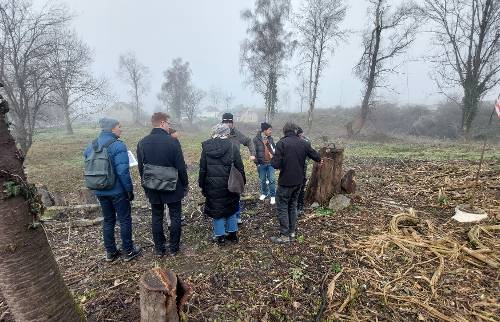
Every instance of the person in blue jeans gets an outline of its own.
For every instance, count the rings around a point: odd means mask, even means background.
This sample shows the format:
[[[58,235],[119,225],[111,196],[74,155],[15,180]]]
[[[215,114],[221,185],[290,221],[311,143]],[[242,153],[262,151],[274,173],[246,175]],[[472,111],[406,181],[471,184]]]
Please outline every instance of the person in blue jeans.
[[[238,242],[238,220],[237,215],[239,208],[239,194],[229,191],[228,186],[228,182],[232,163],[238,171],[240,171],[245,181],[245,172],[238,145],[234,144],[228,138],[230,134],[230,130],[228,126],[224,124],[217,124],[212,130],[212,135],[210,139],[202,143],[202,151],[200,160],[199,181],[199,185],[205,198],[204,213],[213,219],[213,235],[216,242],[221,246],[225,245],[227,241]]]
[[[270,164],[276,149],[272,135],[272,128],[271,124],[265,122],[261,124],[261,129],[257,134],[253,141],[255,147],[256,155],[255,163],[257,164],[260,182],[260,190],[261,194],[259,199],[263,201],[268,197],[270,197],[270,204],[275,205],[276,189],[275,168]]]
[[[123,254],[125,261],[129,261],[138,256],[142,251],[140,247],[134,246],[132,235],[131,202],[134,198],[133,187],[129,169],[129,161],[127,148],[124,142],[119,139],[122,133],[121,124],[117,120],[109,118],[103,118],[98,122],[102,131],[97,140],[98,148],[110,143],[108,151],[116,177],[115,183],[111,189],[94,191],[100,203],[103,219],[103,235],[104,245],[106,252],[105,260],[109,262],[113,261]],[[121,251],[117,248],[115,240],[115,227],[117,217],[120,224],[120,235],[122,243]],[[93,148],[93,144],[91,142],[84,152],[84,159],[88,158],[92,152]]]

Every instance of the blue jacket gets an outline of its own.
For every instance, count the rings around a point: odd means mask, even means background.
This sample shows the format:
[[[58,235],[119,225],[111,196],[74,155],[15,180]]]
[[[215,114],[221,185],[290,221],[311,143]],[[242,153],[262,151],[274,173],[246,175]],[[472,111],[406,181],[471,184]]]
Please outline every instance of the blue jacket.
[[[126,192],[133,192],[133,186],[130,174],[128,153],[127,147],[123,141],[118,140],[109,146],[108,151],[112,160],[116,178],[115,184],[112,189],[95,191],[96,196],[108,196],[115,195]],[[116,135],[110,132],[104,132],[103,130],[97,139],[100,147],[112,139],[118,139]],[[84,153],[84,158],[90,155],[92,149],[92,145],[90,142]]]

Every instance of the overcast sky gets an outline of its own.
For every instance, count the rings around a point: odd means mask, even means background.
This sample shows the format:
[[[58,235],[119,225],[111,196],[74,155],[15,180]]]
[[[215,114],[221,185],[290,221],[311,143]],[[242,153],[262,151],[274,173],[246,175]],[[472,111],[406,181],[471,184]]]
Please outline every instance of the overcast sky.
[[[94,71],[111,79],[112,88],[121,100],[128,101],[126,88],[117,75],[119,55],[129,51],[134,52],[142,63],[149,67],[151,74],[151,89],[144,101],[147,110],[153,110],[158,104],[156,97],[163,80],[163,71],[169,67],[174,58],[181,57],[191,64],[194,85],[206,90],[214,86],[234,95],[234,103],[260,107],[263,101],[261,97],[244,84],[239,65],[240,42],[245,38],[246,25],[240,18],[241,11],[254,5],[254,0],[62,0],[77,15],[73,23],[74,29],[94,51],[95,58]],[[318,107],[329,107],[337,105],[352,106],[358,105],[361,99],[361,84],[353,74],[352,69],[362,53],[360,32],[367,27],[365,0],[350,0],[348,12],[344,27],[354,31],[347,44],[342,44],[335,52],[321,80]],[[432,104],[442,99],[429,75],[431,65],[417,58],[430,50],[429,36],[423,34],[405,58],[412,61],[403,65],[399,74],[391,79],[391,85],[396,91],[384,91],[380,93],[383,99],[403,104],[412,103]],[[280,90],[289,92],[291,96],[288,108],[298,110],[298,104],[295,92],[296,79],[292,72],[290,76],[281,83]],[[293,0],[294,9],[298,9],[300,1]],[[293,61],[290,66],[295,70]]]

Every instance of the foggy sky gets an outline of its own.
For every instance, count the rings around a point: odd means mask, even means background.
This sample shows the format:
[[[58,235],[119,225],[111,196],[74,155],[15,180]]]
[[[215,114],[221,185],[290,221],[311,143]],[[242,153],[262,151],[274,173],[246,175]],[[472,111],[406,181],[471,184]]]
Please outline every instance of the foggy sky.
[[[62,0],[76,16],[72,25],[80,37],[94,50],[95,60],[93,68],[97,74],[107,76],[120,101],[129,101],[125,85],[117,76],[119,54],[130,51],[134,52],[142,63],[149,67],[151,74],[151,89],[144,101],[145,109],[152,111],[159,105],[156,96],[163,80],[162,72],[170,66],[173,59],[179,56],[190,62],[193,73],[193,83],[206,91],[215,85],[236,96],[233,103],[261,107],[264,100],[249,87],[245,87],[239,65],[240,43],[245,38],[246,25],[240,18],[241,11],[254,5],[254,0]],[[347,44],[341,44],[332,57],[320,83],[317,107],[329,107],[337,105],[352,106],[358,105],[361,99],[361,83],[354,76],[352,70],[362,53],[360,32],[367,27],[365,0],[348,1],[350,7],[343,27],[354,31]],[[429,75],[432,65],[423,61],[413,61],[402,66],[400,73],[391,80],[391,85],[396,91],[381,90],[382,99],[403,104],[412,103],[433,104],[445,98],[437,93],[437,89]],[[415,60],[428,51],[430,46],[430,35],[423,34],[404,58]],[[289,91],[291,96],[288,110],[298,110],[298,104],[295,92],[296,78],[291,71],[289,78],[281,83],[280,90]],[[293,0],[294,10],[299,7],[300,1]],[[296,69],[293,61],[290,65],[292,71]]]

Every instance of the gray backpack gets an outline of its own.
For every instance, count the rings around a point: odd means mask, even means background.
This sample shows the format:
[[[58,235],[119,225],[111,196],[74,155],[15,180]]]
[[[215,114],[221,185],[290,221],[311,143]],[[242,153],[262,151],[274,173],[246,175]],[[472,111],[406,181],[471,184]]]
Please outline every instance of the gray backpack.
[[[89,156],[85,160],[85,165],[84,174],[86,187],[92,190],[107,190],[113,188],[115,181],[115,173],[112,161],[109,155],[108,150],[110,145],[117,141],[116,139],[112,139],[100,148],[99,148],[97,139],[92,142],[92,151]]]

